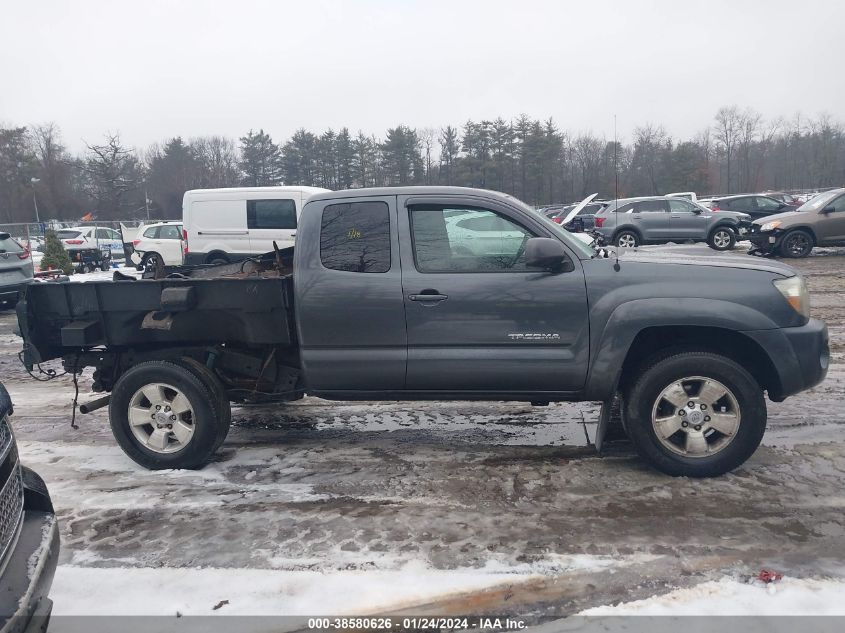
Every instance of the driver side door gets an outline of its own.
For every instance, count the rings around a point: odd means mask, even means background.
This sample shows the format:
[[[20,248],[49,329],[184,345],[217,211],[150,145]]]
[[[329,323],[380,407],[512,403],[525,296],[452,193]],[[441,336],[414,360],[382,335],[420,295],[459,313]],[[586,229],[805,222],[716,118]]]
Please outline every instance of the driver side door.
[[[459,198],[453,200],[399,196],[403,296],[408,338],[407,391],[526,393],[577,391],[584,386],[588,364],[588,312],[584,273],[579,259],[571,252],[574,270],[555,274],[525,266],[524,244],[533,236],[551,237],[551,232],[513,211],[487,200]]]

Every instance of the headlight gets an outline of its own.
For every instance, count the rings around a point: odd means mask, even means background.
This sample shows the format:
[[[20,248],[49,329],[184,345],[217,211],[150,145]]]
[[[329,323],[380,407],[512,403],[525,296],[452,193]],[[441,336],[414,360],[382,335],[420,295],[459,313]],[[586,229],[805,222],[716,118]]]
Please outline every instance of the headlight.
[[[800,275],[787,278],[774,280],[773,284],[780,292],[791,306],[799,313],[808,318],[810,314],[810,302],[808,290],[804,279]]]
[[[772,231],[781,226],[782,222],[780,221],[772,221],[762,225],[761,230],[763,232],[767,232]]]

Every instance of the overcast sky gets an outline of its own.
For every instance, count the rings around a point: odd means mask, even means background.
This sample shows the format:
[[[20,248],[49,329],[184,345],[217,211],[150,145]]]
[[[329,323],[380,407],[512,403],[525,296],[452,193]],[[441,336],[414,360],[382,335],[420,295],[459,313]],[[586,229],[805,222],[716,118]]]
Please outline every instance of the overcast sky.
[[[220,134],[239,137],[251,128],[263,128],[280,141],[302,126],[315,132],[343,126],[381,135],[388,126],[436,127],[501,116],[553,117],[563,130],[589,130],[612,139],[615,112],[622,141],[636,124],[662,123],[673,136],[691,136],[710,124],[721,105],[751,106],[767,116],[826,113],[845,119],[845,3],[840,0],[615,2],[514,1],[252,1],[0,0],[0,123],[20,125],[53,121],[61,127],[66,144],[75,151],[101,138],[105,131],[119,131],[126,143],[139,147],[173,136]]]

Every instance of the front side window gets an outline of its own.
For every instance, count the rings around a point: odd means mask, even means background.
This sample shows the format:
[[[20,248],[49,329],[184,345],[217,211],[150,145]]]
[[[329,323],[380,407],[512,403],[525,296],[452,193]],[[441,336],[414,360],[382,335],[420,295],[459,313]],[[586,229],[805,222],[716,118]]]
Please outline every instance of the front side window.
[[[249,229],[280,229],[287,230],[296,229],[297,224],[295,200],[290,199],[272,199],[268,200],[247,200],[247,224]]]
[[[669,203],[670,213],[693,213],[694,209],[692,205],[682,200],[670,200]]]
[[[327,268],[340,271],[364,273],[383,273],[390,270],[391,251],[390,246],[390,226],[388,205],[384,202],[353,202],[328,205],[323,209],[320,238],[320,253],[322,264]]]
[[[524,250],[527,240],[535,236],[532,232],[508,218],[490,210],[472,207],[458,208],[447,208],[437,205],[420,205],[409,208],[416,266],[420,272],[429,273],[447,272],[458,273],[517,271],[526,271]]]

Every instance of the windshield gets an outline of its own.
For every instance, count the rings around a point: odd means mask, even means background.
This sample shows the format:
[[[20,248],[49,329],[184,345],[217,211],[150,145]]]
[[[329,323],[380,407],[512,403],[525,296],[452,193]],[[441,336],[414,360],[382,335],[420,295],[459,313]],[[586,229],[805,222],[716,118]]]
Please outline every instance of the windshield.
[[[800,212],[816,212],[822,209],[831,201],[843,193],[845,193],[845,189],[837,189],[828,192],[822,193],[812,198],[797,209]]]
[[[545,225],[549,228],[557,235],[561,237],[564,242],[580,255],[586,258],[594,258],[597,252],[591,247],[575,238],[565,229],[548,218]],[[529,213],[533,213],[532,209],[522,201],[512,196],[506,196],[511,203]]]

